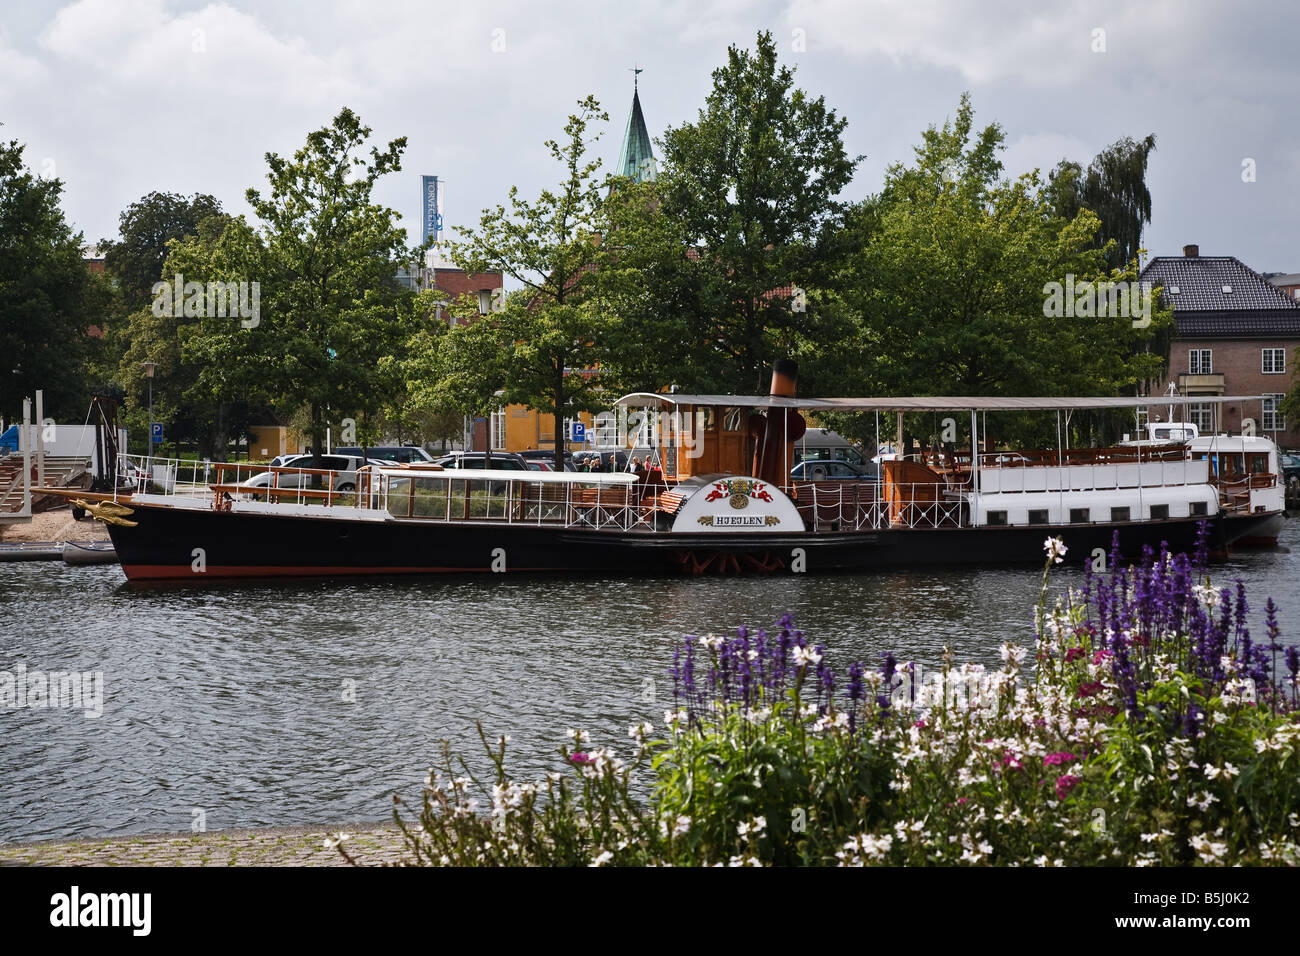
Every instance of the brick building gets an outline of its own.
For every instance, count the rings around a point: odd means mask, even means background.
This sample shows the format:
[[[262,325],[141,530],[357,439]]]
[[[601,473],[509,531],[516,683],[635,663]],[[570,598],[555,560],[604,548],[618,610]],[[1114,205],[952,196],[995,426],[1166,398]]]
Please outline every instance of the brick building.
[[[1162,287],[1162,303],[1173,308],[1176,331],[1170,347],[1169,379],[1183,396],[1214,395],[1262,396],[1260,401],[1216,406],[1208,403],[1188,405],[1188,418],[1204,430],[1241,431],[1244,421],[1253,420],[1256,432],[1287,448],[1300,447],[1300,422],[1286,420],[1277,407],[1293,382],[1294,364],[1300,357],[1300,302],[1232,256],[1201,256],[1197,245],[1187,245],[1181,257],[1157,257],[1142,272],[1141,280]]]

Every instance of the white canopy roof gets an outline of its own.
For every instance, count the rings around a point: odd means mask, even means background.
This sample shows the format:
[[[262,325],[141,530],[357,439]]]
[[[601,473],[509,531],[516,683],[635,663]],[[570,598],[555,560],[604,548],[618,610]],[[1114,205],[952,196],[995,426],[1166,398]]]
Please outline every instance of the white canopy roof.
[[[723,406],[757,409],[768,408],[851,412],[872,411],[899,412],[948,411],[1000,411],[1110,409],[1130,409],[1166,405],[1242,403],[1262,401],[1263,396],[1210,396],[1196,395],[1129,397],[969,397],[788,398],[773,396],[747,396],[690,394],[632,393],[617,400],[614,406],[635,407]]]

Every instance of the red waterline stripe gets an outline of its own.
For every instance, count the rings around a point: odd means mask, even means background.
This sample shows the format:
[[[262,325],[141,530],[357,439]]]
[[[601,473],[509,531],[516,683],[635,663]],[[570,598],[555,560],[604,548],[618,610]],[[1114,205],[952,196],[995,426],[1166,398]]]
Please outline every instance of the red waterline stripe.
[[[209,566],[205,572],[195,572],[187,565],[123,565],[124,572],[129,580],[226,578],[237,577],[291,577],[337,575],[363,576],[408,574],[489,572],[491,568],[434,567],[298,566]],[[513,571],[543,571],[547,568],[514,568]]]

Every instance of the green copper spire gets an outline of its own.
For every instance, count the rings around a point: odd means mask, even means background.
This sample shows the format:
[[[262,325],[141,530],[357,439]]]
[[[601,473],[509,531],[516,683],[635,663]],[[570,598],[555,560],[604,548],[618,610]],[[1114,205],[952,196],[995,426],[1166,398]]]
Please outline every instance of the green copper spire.
[[[619,175],[630,177],[637,182],[650,181],[655,179],[655,163],[651,142],[644,119],[637,89],[636,75],[642,71],[638,68],[633,68],[634,76],[634,95],[631,114],[626,129],[619,159],[614,171]]]

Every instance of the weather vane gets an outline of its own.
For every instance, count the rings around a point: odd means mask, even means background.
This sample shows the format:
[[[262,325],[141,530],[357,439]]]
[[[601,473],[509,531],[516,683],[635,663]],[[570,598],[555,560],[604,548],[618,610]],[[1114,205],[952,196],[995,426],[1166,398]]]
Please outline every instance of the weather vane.
[[[645,70],[636,66],[634,61],[634,67],[629,69],[629,71],[634,73],[634,91],[636,90],[638,82],[639,73],[643,72]]]

